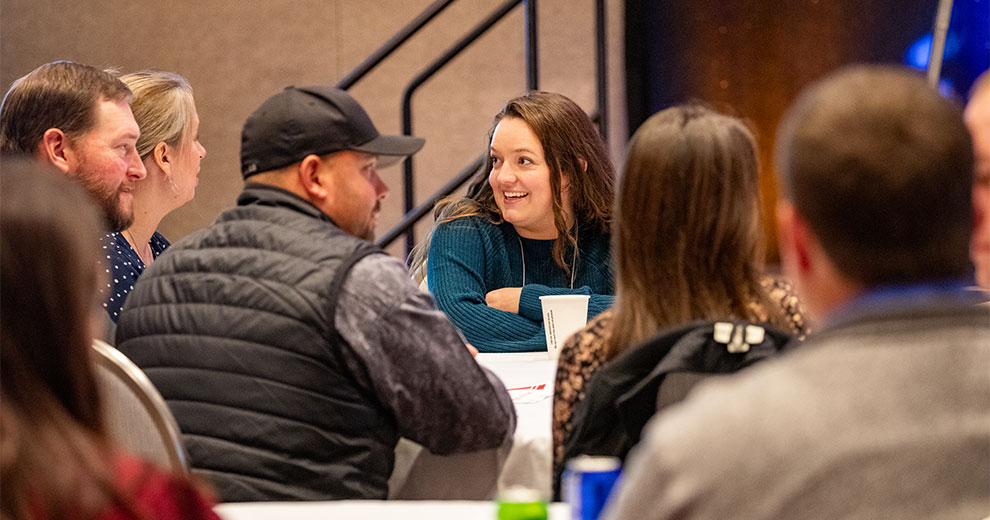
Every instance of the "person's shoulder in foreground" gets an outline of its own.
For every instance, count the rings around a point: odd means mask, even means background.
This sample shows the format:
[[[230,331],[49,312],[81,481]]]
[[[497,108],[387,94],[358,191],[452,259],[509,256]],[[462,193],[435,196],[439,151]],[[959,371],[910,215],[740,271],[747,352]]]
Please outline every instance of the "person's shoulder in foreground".
[[[205,488],[198,487],[188,480],[178,478],[134,457],[121,455],[116,458],[116,483],[122,494],[131,497],[130,503],[119,505],[100,515],[98,520],[219,520],[219,516],[212,510],[212,504],[201,495]]]
[[[973,276],[969,257],[973,152],[960,109],[912,72],[895,67],[860,67],[844,68],[806,90],[784,118],[776,144],[782,193],[776,213],[784,270],[796,284],[818,332],[800,349],[731,379],[703,385],[680,406],[653,420],[644,442],[633,455],[623,485],[608,518],[980,518],[990,512],[990,334],[987,308],[974,305],[974,293],[963,290]]]
[[[785,357],[751,369],[750,373],[705,385],[660,420],[654,420],[626,470],[627,485],[612,518],[976,518],[990,510],[990,372],[990,333],[988,309],[969,306],[925,317],[916,314],[899,319],[867,321],[822,333]]]
[[[110,404],[103,400],[101,380],[93,362],[93,318],[101,314],[96,299],[99,236],[103,234],[97,209],[82,187],[42,161],[5,157],[0,163],[0,190],[6,198],[0,209],[0,284],[5,289],[0,304],[0,344],[0,474],[3,480],[0,498],[0,517],[6,519],[49,520],[65,518],[125,518],[129,520],[217,519],[198,487],[179,472],[165,473],[121,452],[113,429],[104,421]]]

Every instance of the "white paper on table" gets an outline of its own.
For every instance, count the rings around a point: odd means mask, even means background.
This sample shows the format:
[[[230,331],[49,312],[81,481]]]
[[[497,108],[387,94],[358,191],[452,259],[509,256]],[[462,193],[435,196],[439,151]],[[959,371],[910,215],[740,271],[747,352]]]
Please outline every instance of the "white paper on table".
[[[525,404],[538,402],[550,398],[553,394],[553,385],[544,383],[539,384],[519,387],[509,388],[507,390],[512,401],[517,404]]]

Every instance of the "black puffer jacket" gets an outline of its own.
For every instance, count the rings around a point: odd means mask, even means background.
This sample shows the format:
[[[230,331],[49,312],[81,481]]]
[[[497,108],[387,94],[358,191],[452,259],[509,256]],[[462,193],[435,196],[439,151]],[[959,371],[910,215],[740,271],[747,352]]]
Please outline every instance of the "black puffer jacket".
[[[370,390],[358,385],[339,354],[340,337],[333,327],[336,299],[347,272],[356,260],[380,250],[339,230],[324,213],[289,191],[249,183],[234,209],[224,212],[214,224],[177,242],[144,273],[128,300],[117,330],[117,346],[146,372],[176,416],[195,471],[214,482],[224,501],[314,500],[385,497],[397,434],[395,421]]]
[[[569,459],[582,455],[625,457],[640,438],[643,428],[652,416],[667,406],[681,400],[696,383],[705,378],[733,373],[793,347],[792,335],[763,324],[759,325],[741,321],[710,322],[697,321],[688,325],[665,328],[655,337],[623,353],[598,370],[588,384],[585,398],[574,412],[574,428],[565,440],[563,463],[554,468],[554,499],[561,498],[561,476]],[[723,326],[729,327],[725,339],[715,330]]]

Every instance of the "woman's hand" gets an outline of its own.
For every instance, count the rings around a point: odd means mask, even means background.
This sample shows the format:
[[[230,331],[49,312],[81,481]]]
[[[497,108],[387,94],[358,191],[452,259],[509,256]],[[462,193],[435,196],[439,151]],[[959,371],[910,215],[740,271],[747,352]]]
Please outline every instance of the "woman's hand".
[[[486,303],[489,307],[511,313],[518,314],[519,303],[522,287],[507,287],[486,293]]]

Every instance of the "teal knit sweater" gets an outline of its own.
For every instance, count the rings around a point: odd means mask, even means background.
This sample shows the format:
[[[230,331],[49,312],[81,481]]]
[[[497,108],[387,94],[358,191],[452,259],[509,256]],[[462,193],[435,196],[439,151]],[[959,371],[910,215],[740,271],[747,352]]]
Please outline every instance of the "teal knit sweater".
[[[468,342],[482,352],[546,351],[540,295],[586,294],[591,296],[589,303],[589,319],[610,307],[613,301],[614,286],[609,249],[609,235],[583,225],[578,232],[579,250],[576,261],[577,270],[572,289],[570,278],[552,259],[553,240],[536,240],[519,237],[510,223],[495,225],[481,218],[467,217],[438,225],[433,234],[428,255],[427,279],[438,305],[463,332]],[[522,286],[518,315],[486,306],[485,294],[496,289]],[[525,258],[525,285],[523,281],[523,258]],[[567,258],[570,263],[573,258],[569,252]]]

